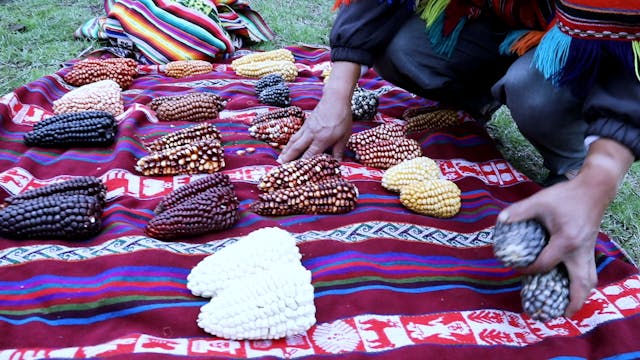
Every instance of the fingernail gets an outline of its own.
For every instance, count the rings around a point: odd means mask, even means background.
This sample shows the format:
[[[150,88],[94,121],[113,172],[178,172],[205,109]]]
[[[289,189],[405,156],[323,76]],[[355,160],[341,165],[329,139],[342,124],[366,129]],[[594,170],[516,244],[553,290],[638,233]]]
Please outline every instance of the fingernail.
[[[507,222],[509,218],[509,213],[505,211],[502,211],[498,216],[497,221],[502,222]]]

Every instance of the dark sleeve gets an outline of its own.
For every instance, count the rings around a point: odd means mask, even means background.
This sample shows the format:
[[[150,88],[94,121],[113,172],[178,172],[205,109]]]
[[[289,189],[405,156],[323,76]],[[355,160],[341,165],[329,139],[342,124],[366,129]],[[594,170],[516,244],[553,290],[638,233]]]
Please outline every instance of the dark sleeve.
[[[635,156],[636,160],[640,159],[640,81],[632,71],[625,71],[619,66],[606,66],[597,83],[589,94],[585,102],[585,117],[590,124],[586,135],[594,135],[615,140],[629,148]]]
[[[414,12],[406,2],[395,1],[389,5],[387,1],[373,0],[354,0],[348,5],[342,6],[339,10],[330,33],[330,41],[332,61],[347,61],[369,66],[373,66],[375,54],[383,49],[391,40],[400,27]]]

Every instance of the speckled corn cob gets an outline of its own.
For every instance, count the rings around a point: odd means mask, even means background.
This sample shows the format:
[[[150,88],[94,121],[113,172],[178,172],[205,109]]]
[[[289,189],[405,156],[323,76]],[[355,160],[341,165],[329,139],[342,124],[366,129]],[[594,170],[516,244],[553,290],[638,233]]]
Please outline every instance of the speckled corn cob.
[[[213,174],[207,175],[194,181],[180,187],[170,193],[162,199],[153,212],[157,215],[168,209],[172,208],[188,199],[195,197],[213,188],[229,188],[233,191],[233,187],[228,176],[225,174],[219,172]]]
[[[38,198],[10,205],[0,210],[0,236],[13,239],[58,239],[81,240],[92,236],[98,233],[101,227],[102,206],[96,196],[76,195],[52,195]]]
[[[291,106],[286,108],[273,110],[256,115],[252,121],[249,130],[250,135],[260,140],[270,143],[276,143],[282,145],[286,145],[293,134],[299,130],[303,123],[306,117],[304,111],[300,108],[296,106]]]
[[[145,229],[146,236],[162,240],[169,240],[198,235],[223,230],[232,226],[239,220],[238,205],[238,199],[232,187],[214,187],[194,197],[189,198],[172,207],[165,210],[150,220]]]
[[[60,114],[73,112],[94,111],[103,111],[108,112],[114,116],[121,114],[124,110],[124,104],[122,99],[120,86],[112,80],[104,80],[81,86],[65,94],[59,99],[53,101],[53,110],[55,114]]]
[[[545,273],[529,275],[524,275],[522,278],[521,301],[524,312],[535,320],[544,322],[562,316],[565,312],[570,300],[570,282],[564,265],[560,265],[549,272]]]
[[[312,157],[304,159],[300,159],[275,167],[261,177],[258,187],[261,191],[269,192],[281,189],[293,188],[313,182],[319,182],[328,179],[340,177],[340,164],[336,159],[329,155],[325,154],[319,154]]]
[[[259,200],[250,205],[251,210],[258,214],[267,216],[271,215],[275,216],[299,214],[337,214],[349,212],[354,209],[357,204],[358,192],[356,186],[346,180],[341,178],[329,179],[316,183],[309,183],[298,187],[287,189],[282,189],[259,195]]]
[[[441,179],[435,179],[421,182],[414,182],[402,188],[400,194],[400,202],[407,208],[417,213],[440,218],[446,218],[454,216],[459,212],[461,205],[461,192],[457,185],[452,181]]]
[[[105,59],[89,58],[77,62],[73,65],[71,70],[64,76],[64,80],[71,85],[76,86],[81,86],[103,80],[113,80],[123,89],[128,88],[131,84],[135,75],[137,74],[137,68],[138,64],[135,60],[128,58],[115,58]]]
[[[257,52],[245,55],[237,59],[233,60],[231,64],[233,68],[243,65],[259,62],[268,61],[285,61],[293,63],[295,60],[292,52],[287,49],[277,49],[272,51]]]
[[[373,128],[352,134],[349,139],[347,145],[348,148],[353,151],[357,151],[358,148],[371,146],[373,144],[383,140],[387,140],[397,138],[405,138],[405,133],[404,126],[399,124],[391,123],[379,125]]]
[[[393,139],[383,140],[366,147],[359,147],[356,151],[356,159],[364,165],[382,169],[386,169],[407,160],[422,156],[422,150],[419,143],[413,139],[403,138],[391,138]]]
[[[448,109],[429,110],[425,112],[425,110],[420,108],[416,109],[408,109],[403,114],[403,118],[407,121],[406,128],[406,132],[428,129],[435,129],[459,124],[460,120],[456,111]]]
[[[67,180],[50,184],[40,187],[28,190],[22,193],[10,196],[4,199],[5,204],[1,207],[12,204],[16,204],[34,200],[45,197],[52,196],[58,196],[81,195],[92,196],[96,197],[100,205],[104,207],[107,188],[104,183],[99,178],[92,176],[82,176]]]
[[[293,265],[286,264],[274,266],[261,273],[250,275],[224,289],[219,296],[212,298],[210,302],[202,307],[197,320],[198,326],[208,333],[222,338],[238,340],[249,339],[257,340],[262,339],[277,339],[305,333],[315,322],[314,288],[311,282],[311,272],[298,263]]]
[[[392,191],[399,192],[403,187],[415,182],[422,182],[428,180],[437,179],[442,176],[439,165],[433,160],[427,157],[422,156],[411,159],[402,161],[402,162],[387,169],[384,173],[382,179],[382,186],[387,189]]]
[[[204,140],[216,140],[221,141],[221,135],[216,126],[210,123],[199,123],[167,134],[150,142],[144,144],[145,148],[150,152],[158,152],[170,148],[176,148],[190,144],[195,141]]]
[[[273,74],[280,74],[285,81],[294,81],[298,74],[298,70],[294,62],[286,61],[267,60],[263,61],[255,62],[239,65],[233,67],[238,75],[256,78],[260,78],[266,75]]]
[[[351,103],[352,116],[354,121],[369,121],[373,119],[377,111],[378,106],[379,102],[378,98],[375,92],[363,89],[358,87],[354,91],[352,96]]]
[[[212,93],[191,93],[186,95],[174,96],[166,96],[153,99],[149,104],[150,108],[155,111],[159,121],[186,121],[197,122],[217,118],[220,111],[224,108],[225,103],[220,96]]]
[[[283,77],[279,74],[270,74],[262,77],[255,83],[255,90],[258,95],[264,90],[269,87],[285,83]]]
[[[117,132],[117,123],[112,114],[100,111],[89,111],[85,112],[58,114],[39,123],[30,131],[24,134],[24,143],[28,146],[51,147],[60,147],[65,148],[77,146],[108,146],[114,143]]]
[[[268,87],[264,89],[259,93],[258,98],[261,103],[268,105],[276,106],[280,107],[284,107],[289,105],[291,100],[290,97],[290,90],[286,84],[282,83]]]
[[[206,61],[202,60],[180,60],[167,63],[164,68],[164,73],[168,76],[176,78],[182,78],[195,75],[208,73],[213,70],[212,64]]]
[[[526,267],[532,264],[542,250],[546,243],[548,235],[545,229],[538,221],[532,219],[530,220],[511,223],[497,222],[493,232],[493,250],[496,257],[507,267]]]
[[[136,165],[136,170],[145,176],[164,175],[194,174],[199,173],[214,173],[222,169],[225,165],[223,148],[221,142],[217,140],[200,140],[189,144],[152,153],[139,159]]]
[[[268,227],[255,230],[231,244],[202,259],[191,271],[187,277],[187,287],[193,295],[205,297],[215,297],[234,283],[247,276],[262,273],[275,265],[292,264],[290,265],[300,264],[301,255],[296,244],[296,239],[288,232],[282,229],[274,227]]]

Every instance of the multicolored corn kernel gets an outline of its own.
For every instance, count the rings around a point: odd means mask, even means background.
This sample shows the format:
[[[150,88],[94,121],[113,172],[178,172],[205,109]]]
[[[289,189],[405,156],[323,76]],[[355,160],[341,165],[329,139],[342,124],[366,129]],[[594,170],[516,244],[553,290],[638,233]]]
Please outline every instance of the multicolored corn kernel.
[[[451,217],[455,215],[459,212],[461,205],[461,192],[457,185],[451,181],[443,179],[435,179],[421,182],[415,182],[403,187],[400,193],[400,201],[405,207],[414,212],[434,217],[443,218]]]
[[[249,54],[243,56],[232,61],[231,65],[234,69],[240,66],[252,63],[267,61],[285,61],[293,63],[295,59],[292,52],[287,49],[276,49],[268,51],[260,52],[256,52]]]
[[[357,87],[354,91],[352,96],[351,103],[352,116],[354,121],[368,121],[372,120],[377,112],[377,110],[379,103],[378,97],[375,92]]]
[[[167,134],[144,144],[145,148],[150,152],[158,152],[170,148],[175,148],[191,144],[192,142],[202,140],[216,140],[221,141],[221,134],[215,125],[206,122],[187,127]]]
[[[159,121],[184,121],[199,122],[217,118],[220,111],[225,107],[225,101],[219,96],[215,94],[206,92],[190,93],[185,95],[173,96],[166,96],[155,98],[149,103],[149,107],[155,112]]]
[[[361,146],[355,151],[357,160],[364,165],[381,169],[387,169],[403,161],[419,157],[423,155],[420,145],[416,140],[405,138],[393,138],[386,140],[378,141],[369,146]]]
[[[536,274],[527,274],[522,277],[521,302],[524,312],[535,320],[545,322],[564,315],[570,301],[570,281],[565,267],[561,264],[550,271],[546,273]]]
[[[280,84],[274,85],[266,88],[261,91],[258,95],[259,102],[263,104],[281,107],[289,106],[291,100],[289,87],[286,84],[282,83]]]
[[[258,95],[264,90],[272,86],[283,84],[285,84],[283,77],[279,74],[270,74],[262,77],[256,81],[255,86],[255,90]]]
[[[351,134],[347,143],[347,148],[354,151],[362,147],[369,147],[373,144],[383,140],[387,140],[397,138],[405,138],[405,133],[404,126],[399,124],[391,123],[384,123],[386,124],[379,125],[370,129]]]
[[[250,135],[259,140],[280,145],[286,145],[293,134],[299,130],[306,118],[304,111],[300,108],[296,106],[291,106],[286,108],[271,110],[267,112],[256,115],[252,121],[249,130]]]
[[[439,165],[433,160],[427,157],[421,156],[411,159],[402,161],[402,162],[387,169],[384,173],[382,179],[382,186],[390,191],[400,192],[403,187],[415,182],[422,182],[428,180],[437,179],[442,176]]]
[[[180,60],[176,61],[172,61],[168,63],[164,67],[164,73],[168,76],[175,78],[182,78],[195,75],[208,73],[213,70],[212,64],[206,61],[202,60]]]
[[[226,229],[234,225],[239,220],[238,199],[232,187],[213,187],[193,197],[190,197],[158,214],[149,221],[145,230],[146,236],[162,240],[169,240],[209,233]]]
[[[4,199],[4,203],[0,208],[10,205],[26,202],[50,196],[63,196],[76,195],[95,196],[101,206],[105,205],[107,188],[101,179],[93,176],[81,176],[35,188],[26,191],[22,193],[10,196]]]
[[[259,200],[250,205],[251,210],[259,215],[268,216],[278,216],[300,214],[337,214],[346,213],[354,209],[357,205],[358,191],[355,185],[342,178],[333,178],[314,183],[308,183],[297,187],[281,189],[259,195]]]
[[[461,121],[456,111],[449,109],[437,109],[435,110],[431,108],[413,108],[405,111],[402,116],[407,122],[406,127],[407,132],[441,128],[460,124]]]
[[[134,76],[137,75],[137,68],[138,64],[135,60],[128,58],[111,58],[107,59],[89,58],[77,62],[73,65],[71,70],[64,77],[65,82],[74,86],[81,86],[103,80],[113,80],[119,85],[121,89],[125,89],[129,87],[133,81]]]
[[[65,148],[77,146],[109,146],[114,143],[117,133],[118,126],[116,121],[112,114],[101,111],[85,111],[87,112],[69,113],[56,115],[36,124],[32,130],[24,134],[24,143],[28,146],[51,147],[58,147]]]
[[[0,236],[13,239],[55,239],[82,240],[94,236],[100,232],[101,226],[102,206],[96,196],[76,195],[54,195],[35,198],[31,200],[12,204],[0,210]]]
[[[139,159],[136,164],[136,170],[145,176],[164,175],[196,174],[199,173],[214,173],[221,170],[225,166],[223,146],[219,140],[202,140],[195,141],[190,144],[166,149],[152,153]]]
[[[53,110],[55,114],[73,113],[87,111],[104,111],[116,116],[121,114],[124,110],[124,103],[121,94],[121,88],[114,80],[102,80],[81,86],[65,94],[59,99],[53,101]]]
[[[254,62],[232,66],[238,75],[255,78],[259,78],[271,74],[280,74],[285,81],[294,81],[298,74],[298,70],[294,62],[283,60],[263,60],[265,61]]]
[[[163,198],[153,211],[157,215],[168,209],[172,208],[185,201],[201,194],[213,188],[229,188],[233,191],[233,187],[229,178],[228,175],[218,172],[219,173],[210,174],[182,186],[173,191]]]
[[[497,259],[501,261],[506,267],[527,267],[533,263],[547,242],[548,234],[544,227],[536,220],[530,218],[530,220],[511,223],[497,222],[494,228],[493,235],[493,251]]]
[[[269,192],[282,189],[293,188],[312,182],[317,182],[340,177],[340,162],[328,154],[319,154],[309,158],[296,160],[273,168],[259,179],[258,190]]]

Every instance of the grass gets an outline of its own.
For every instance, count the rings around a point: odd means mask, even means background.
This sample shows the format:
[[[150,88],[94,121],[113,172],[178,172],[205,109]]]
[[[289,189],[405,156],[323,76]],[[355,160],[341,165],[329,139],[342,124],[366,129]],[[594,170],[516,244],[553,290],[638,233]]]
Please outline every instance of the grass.
[[[74,40],[72,32],[85,21],[103,12],[101,0],[58,0],[53,2],[42,0],[0,0],[0,94],[4,94],[23,84],[56,71],[62,62],[75,57],[88,47],[96,44],[88,41]],[[300,43],[328,45],[329,30],[335,14],[330,11],[331,2],[311,0],[293,0],[285,2],[273,0],[252,0],[251,7],[259,12],[277,34],[275,40],[257,47],[266,50]],[[609,208],[602,222],[602,230],[623,247],[636,262],[640,262],[640,225],[637,220],[640,209],[640,164],[635,164],[625,179],[616,198]],[[520,134],[512,122],[508,111],[503,108],[495,115],[488,128],[491,136],[495,139],[506,159],[531,179],[538,181],[546,176],[540,156]]]

